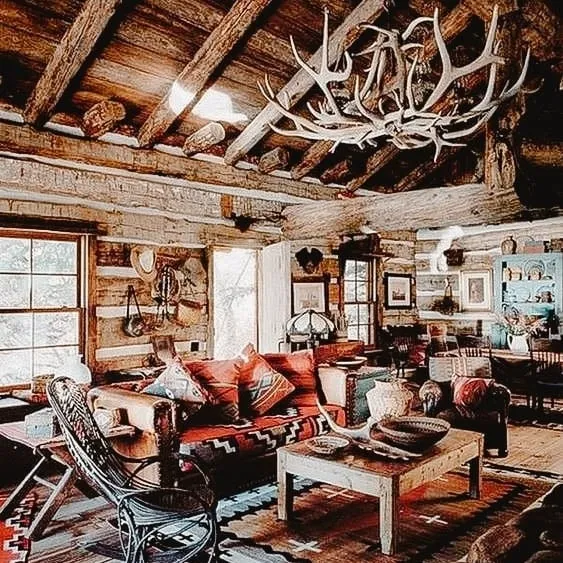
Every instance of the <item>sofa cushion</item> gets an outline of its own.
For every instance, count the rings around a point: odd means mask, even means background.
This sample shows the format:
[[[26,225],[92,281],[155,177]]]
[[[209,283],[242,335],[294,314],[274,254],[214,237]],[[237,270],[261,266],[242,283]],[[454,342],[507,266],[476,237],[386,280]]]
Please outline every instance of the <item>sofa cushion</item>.
[[[225,422],[229,423],[234,422],[239,419],[239,407],[238,388],[240,360],[203,360],[199,361],[191,361],[186,363],[188,368],[210,395],[212,404],[214,404],[213,413],[209,413],[212,418],[216,418],[217,422],[221,423]]]
[[[266,361],[278,372],[288,379],[291,384],[295,387],[295,390],[288,399],[288,404],[299,406],[312,406],[316,405],[317,397],[316,371],[315,362],[312,349],[289,353],[270,353],[262,355]]]
[[[492,377],[490,361],[488,357],[429,357],[429,378],[434,381],[441,382],[450,381],[454,375],[460,376],[488,378]]]
[[[462,376],[454,376],[452,379],[452,401],[456,406],[466,408],[472,410],[477,410],[481,405],[493,380],[489,378],[470,377]]]
[[[191,427],[180,434],[180,452],[195,455],[209,464],[221,463],[225,461],[252,457],[273,452],[279,447],[325,433],[329,430],[326,420],[320,413],[317,407],[295,407],[288,410],[287,414],[264,415],[256,418],[243,427],[203,425]],[[343,408],[328,404],[326,408],[338,424],[344,424],[345,419]]]
[[[264,414],[274,406],[294,391],[295,387],[281,374],[273,369],[271,365],[261,356],[257,353],[252,344],[248,344],[241,353],[242,359],[240,367],[239,390],[240,409],[242,414],[253,416]]]
[[[176,400],[182,403],[182,412],[184,417],[188,418],[194,414],[205,404],[209,402],[210,398],[208,394],[201,385],[192,375],[188,369],[179,358],[175,358],[157,378],[154,382],[144,388],[142,391],[144,393]]]

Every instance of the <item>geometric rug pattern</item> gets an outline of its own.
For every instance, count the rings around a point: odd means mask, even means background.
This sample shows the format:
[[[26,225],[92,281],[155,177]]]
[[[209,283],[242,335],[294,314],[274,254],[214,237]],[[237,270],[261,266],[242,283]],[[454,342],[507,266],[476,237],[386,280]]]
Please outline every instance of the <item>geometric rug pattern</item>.
[[[21,502],[19,506],[15,508],[9,518],[5,520],[0,520],[0,563],[24,563],[27,559],[31,544],[30,540],[24,537],[30,525],[32,515],[35,505],[35,496],[32,494],[24,498]],[[6,500],[6,496],[0,496],[0,505]]]
[[[485,473],[481,499],[471,499],[468,494],[468,477],[462,471],[449,473],[402,496],[400,505],[399,554],[395,556],[385,556],[380,552],[378,499],[334,486],[297,479],[293,519],[287,522],[277,520],[277,488],[273,485],[263,486],[222,501],[219,510],[221,518],[221,562],[236,563],[349,563],[369,561],[376,563],[438,562],[443,563],[457,561],[465,555],[474,539],[495,524],[506,522],[552,487],[554,481],[506,473],[498,474]]]

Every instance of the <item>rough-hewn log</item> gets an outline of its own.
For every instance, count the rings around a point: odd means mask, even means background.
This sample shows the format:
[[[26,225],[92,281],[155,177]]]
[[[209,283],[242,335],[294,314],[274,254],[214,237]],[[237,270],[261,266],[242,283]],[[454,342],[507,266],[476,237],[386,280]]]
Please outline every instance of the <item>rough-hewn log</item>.
[[[493,191],[480,183],[455,187],[445,187],[420,190],[397,194],[379,195],[337,201],[299,205],[287,208],[284,212],[285,222],[283,226],[284,235],[290,239],[303,239],[312,234],[316,236],[335,236],[341,234],[358,234],[367,228],[374,230],[392,230],[408,228],[414,229],[442,227],[452,225],[465,225],[488,224],[522,220],[538,216],[556,215],[562,213],[560,208],[548,210],[530,211],[523,206],[513,189],[501,189]]]
[[[185,139],[182,150],[188,156],[199,152],[203,152],[207,149],[224,140],[226,132],[224,128],[220,123],[212,122],[204,126]]]
[[[346,159],[339,162],[332,167],[327,169],[321,174],[320,179],[323,183],[327,184],[332,183],[341,183],[347,181],[350,177],[352,173],[351,167],[351,163],[349,159]]]
[[[0,123],[0,149],[15,154],[40,156],[143,173],[180,178],[213,186],[227,186],[241,188],[241,196],[247,189],[287,194],[307,199],[335,199],[334,190],[320,185],[303,183],[284,178],[265,175],[253,170],[245,170],[224,165],[170,154],[152,149],[138,149],[122,145],[115,145],[94,140],[79,139],[45,131],[38,132],[30,127]]]
[[[110,131],[121,121],[125,118],[126,114],[125,107],[120,102],[109,100],[103,100],[93,106],[85,112],[82,121],[82,129],[86,135],[93,138],[97,138]]]
[[[176,79],[169,90],[142,126],[139,135],[140,146],[148,146],[163,135],[177,118],[192,107],[196,102],[200,94],[213,73],[229,54],[261,12],[270,4],[271,0],[238,0],[219,24],[210,34],[191,60]]]
[[[526,141],[521,144],[519,151],[521,157],[525,159],[531,164],[539,166],[548,166],[560,168],[563,167],[563,142],[549,142],[535,143],[530,141]]]
[[[287,165],[289,161],[289,152],[284,147],[278,147],[261,156],[258,166],[259,171],[266,174],[278,169],[284,169]]]
[[[329,45],[329,64],[333,63],[343,50],[350,47],[363,31],[359,24],[372,21],[382,13],[385,4],[384,0],[363,0],[333,33]],[[264,108],[232,143],[228,148],[224,160],[229,164],[233,164],[243,156],[269,132],[269,123],[276,123],[281,117],[278,111],[272,104],[268,103]],[[295,105],[310,89],[315,83],[312,77],[301,68],[280,91],[277,96],[283,100],[287,99],[291,106]],[[321,59],[321,47],[308,59],[307,64],[318,69]]]
[[[46,119],[62,96],[72,79],[81,67],[119,6],[122,0],[87,0],[73,23],[64,35],[54,52],[43,73],[35,87],[27,103],[24,114],[25,120],[29,123],[36,124]]]
[[[326,141],[317,141],[307,150],[302,159],[292,170],[292,178],[300,179],[313,170],[331,151],[333,143]],[[469,24],[471,17],[471,11],[462,5],[458,5],[447,15],[441,21],[440,26],[444,38],[446,42],[450,41],[462,32]],[[353,191],[357,189],[377,172],[382,166],[388,162],[389,153],[384,151],[380,158],[369,159],[366,168],[366,173],[347,187]],[[437,54],[437,46],[432,36],[423,42],[422,57],[428,61]],[[373,96],[366,99],[365,104],[370,109],[374,109],[377,102],[375,91]],[[396,149],[392,156],[396,156],[398,149]],[[428,2],[424,13],[428,12]],[[384,150],[380,149],[378,153]]]

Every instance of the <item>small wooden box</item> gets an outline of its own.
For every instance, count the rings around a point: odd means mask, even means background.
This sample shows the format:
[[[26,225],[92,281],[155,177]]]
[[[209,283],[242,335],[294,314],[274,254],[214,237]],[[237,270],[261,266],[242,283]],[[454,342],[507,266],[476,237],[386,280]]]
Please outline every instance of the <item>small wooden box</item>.
[[[49,382],[55,377],[54,374],[45,374],[43,375],[33,376],[32,380],[31,389],[32,394],[46,394],[46,389]]]
[[[25,430],[27,437],[32,438],[47,439],[52,438],[60,434],[61,432],[60,426],[57,417],[51,408],[45,408],[30,414],[24,418]]]

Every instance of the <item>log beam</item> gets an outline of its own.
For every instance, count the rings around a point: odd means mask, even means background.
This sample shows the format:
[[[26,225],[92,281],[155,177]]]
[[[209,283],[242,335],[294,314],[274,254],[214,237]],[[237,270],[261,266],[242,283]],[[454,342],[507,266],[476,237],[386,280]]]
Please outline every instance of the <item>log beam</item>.
[[[226,133],[224,128],[220,123],[212,122],[207,124],[185,139],[182,150],[188,156],[199,152],[203,152],[211,147],[224,140]]]
[[[13,155],[31,155],[41,157],[62,159],[71,162],[75,162],[160,176],[183,178],[192,182],[214,186],[226,186],[232,188],[239,188],[242,196],[247,189],[286,194],[306,199],[335,199],[335,192],[332,188],[262,174],[254,170],[246,170],[225,166],[219,163],[192,159],[183,156],[170,154],[152,149],[138,149],[123,145],[116,145],[94,140],[70,137],[46,131],[37,131],[27,126],[0,123],[0,151],[5,151]]]
[[[258,166],[259,171],[266,174],[278,169],[284,169],[287,165],[289,161],[289,152],[284,147],[278,147],[261,156]]]
[[[141,146],[149,146],[157,140],[167,131],[177,118],[192,108],[198,100],[201,93],[215,71],[230,53],[262,11],[270,4],[271,0],[238,0],[232,7],[217,27],[215,27],[189,63],[185,67],[176,79],[169,90],[143,124],[139,133],[139,142]]]
[[[314,168],[322,162],[332,149],[333,143],[329,141],[317,141],[307,150],[302,159],[291,171],[292,178],[299,179],[310,173]],[[440,27],[446,42],[450,42],[467,28],[471,19],[472,13],[466,6],[458,5],[447,14],[441,21]],[[383,152],[380,157],[369,158],[366,167],[366,173],[350,183],[347,189],[354,191],[360,187],[393,158],[398,154],[399,150],[391,144],[389,149],[381,148],[378,152]],[[423,43],[423,60],[431,60],[437,53],[437,46],[432,36]],[[374,97],[368,97],[365,102],[368,109],[375,109],[378,100]],[[392,155],[388,150],[394,149]],[[438,6],[443,6],[440,1]]]
[[[531,164],[538,166],[547,166],[559,168],[563,168],[563,143],[555,141],[553,142],[548,142],[536,143],[529,141],[525,141],[520,145],[520,156]]]
[[[86,0],[77,17],[63,36],[62,40],[57,46],[43,73],[35,87],[27,103],[24,113],[25,121],[31,124],[38,124],[46,120],[64,93],[70,82],[82,66],[119,7],[123,0]]]
[[[378,194],[373,196],[328,202],[299,205],[286,208],[283,213],[285,221],[282,228],[285,237],[289,239],[306,239],[313,234],[320,237],[359,234],[369,229],[374,231],[431,228],[459,225],[465,226],[483,224],[490,224],[550,216],[559,216],[562,212],[561,208],[554,208],[547,210],[529,210],[524,208],[513,188],[508,188],[492,191],[482,184],[472,184],[456,187],[441,187],[388,195]]]
[[[363,0],[333,33],[330,38],[328,60],[330,65],[334,63],[343,50],[348,49],[361,34],[363,30],[360,26],[361,23],[374,21],[384,11],[385,0]],[[233,164],[245,155],[269,132],[269,125],[277,122],[281,117],[280,112],[269,102],[262,110],[231,144],[226,151],[225,160],[228,164]],[[311,76],[301,68],[278,93],[278,99],[287,100],[290,106],[294,106],[313,86],[315,82]],[[315,68],[319,68],[323,50],[320,48],[308,59],[307,64]]]

